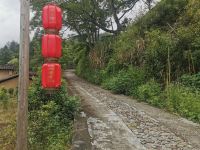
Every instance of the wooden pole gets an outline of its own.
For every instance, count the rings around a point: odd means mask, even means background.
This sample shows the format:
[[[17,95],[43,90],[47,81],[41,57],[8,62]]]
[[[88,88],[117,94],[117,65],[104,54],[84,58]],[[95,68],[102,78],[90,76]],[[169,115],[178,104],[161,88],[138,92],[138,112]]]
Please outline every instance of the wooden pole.
[[[20,43],[19,70],[19,80],[18,99],[18,103],[17,122],[17,144],[16,149],[19,150],[27,150],[27,135],[28,117],[28,107],[27,94],[29,83],[29,36],[29,17],[30,9],[29,11],[30,4],[30,0],[20,0]]]

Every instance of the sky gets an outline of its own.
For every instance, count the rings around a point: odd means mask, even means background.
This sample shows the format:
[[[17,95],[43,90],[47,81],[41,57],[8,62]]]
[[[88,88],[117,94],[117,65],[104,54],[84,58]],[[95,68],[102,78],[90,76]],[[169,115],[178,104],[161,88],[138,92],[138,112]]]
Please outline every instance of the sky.
[[[4,46],[7,42],[11,41],[15,40],[13,41],[19,42],[20,24],[20,0],[0,0],[0,48]],[[139,10],[140,10],[140,6],[139,4],[136,8],[136,9],[129,13],[129,15],[134,16],[135,13]],[[67,34],[71,33],[69,32],[69,30]]]
[[[0,0],[0,47],[3,47],[8,41],[12,41],[13,40],[18,42],[19,40],[20,22],[20,0]]]

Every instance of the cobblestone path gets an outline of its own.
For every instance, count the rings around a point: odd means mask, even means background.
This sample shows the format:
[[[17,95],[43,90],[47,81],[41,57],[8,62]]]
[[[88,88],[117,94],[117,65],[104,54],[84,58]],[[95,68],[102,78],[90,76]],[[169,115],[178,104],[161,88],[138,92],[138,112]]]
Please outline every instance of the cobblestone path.
[[[75,137],[73,143],[73,149],[80,150],[84,149],[93,150],[144,150],[142,149],[153,150],[200,150],[200,126],[192,122],[177,116],[168,113],[164,111],[150,106],[144,103],[139,103],[131,98],[125,96],[113,94],[101,88],[91,84],[79,78],[71,71],[66,71],[65,76],[69,83],[69,88],[77,95],[82,99],[82,111],[79,118],[85,118],[80,120],[86,123],[81,127],[86,132],[78,132],[81,130],[78,126],[79,119],[77,120],[77,132],[75,132]],[[90,137],[85,139],[88,141],[83,141],[86,136]]]

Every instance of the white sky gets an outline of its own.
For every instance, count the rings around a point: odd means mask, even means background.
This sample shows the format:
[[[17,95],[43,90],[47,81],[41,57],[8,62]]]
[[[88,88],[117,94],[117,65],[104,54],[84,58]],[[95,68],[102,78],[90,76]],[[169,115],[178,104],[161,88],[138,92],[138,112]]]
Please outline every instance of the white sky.
[[[0,0],[0,48],[2,47],[8,42],[13,40],[19,42],[20,23],[20,0]],[[139,5],[131,12],[130,12],[128,16],[135,16],[136,12],[141,9],[141,5]],[[68,31],[67,34],[72,33]]]
[[[19,40],[20,21],[20,0],[0,0],[0,47],[3,47],[8,41],[12,41],[13,40],[18,42]]]

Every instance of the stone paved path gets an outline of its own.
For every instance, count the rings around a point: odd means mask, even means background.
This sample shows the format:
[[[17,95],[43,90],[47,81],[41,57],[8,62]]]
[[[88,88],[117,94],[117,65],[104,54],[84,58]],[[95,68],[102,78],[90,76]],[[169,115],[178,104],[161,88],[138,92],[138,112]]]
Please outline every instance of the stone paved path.
[[[77,122],[80,120],[86,124],[82,127],[84,132],[77,131],[73,143],[73,149],[78,150],[140,150],[144,149],[151,150],[200,150],[200,126],[192,122],[177,116],[168,113],[156,108],[150,106],[144,103],[140,103],[128,97],[120,95],[115,95],[109,92],[91,84],[77,77],[72,71],[67,71],[65,75],[69,83],[69,87],[71,91],[82,99],[82,111]],[[78,123],[77,128],[81,125]],[[86,119],[79,119],[84,117]],[[90,138],[83,138],[88,137]]]

